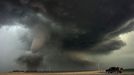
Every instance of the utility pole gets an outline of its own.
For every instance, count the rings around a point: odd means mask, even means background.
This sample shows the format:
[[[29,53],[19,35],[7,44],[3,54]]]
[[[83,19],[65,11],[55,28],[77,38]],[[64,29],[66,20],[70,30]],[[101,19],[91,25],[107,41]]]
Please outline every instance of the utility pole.
[[[100,71],[100,64],[98,62],[97,67],[98,71]]]

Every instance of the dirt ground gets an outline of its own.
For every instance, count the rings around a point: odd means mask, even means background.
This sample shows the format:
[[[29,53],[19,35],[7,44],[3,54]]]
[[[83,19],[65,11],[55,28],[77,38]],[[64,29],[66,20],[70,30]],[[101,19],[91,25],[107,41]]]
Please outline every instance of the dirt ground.
[[[57,73],[59,72],[55,73],[31,73],[29,72],[30,73],[18,72],[4,73],[0,73],[0,75],[97,75],[101,74],[97,71],[87,71],[83,72],[63,72]]]
[[[103,72],[104,73],[102,73],[98,71],[86,71],[84,72],[67,72],[53,73],[27,73],[19,72],[5,73],[0,73],[0,75],[134,75],[134,72],[130,73],[131,72],[126,72],[122,74],[107,74]]]

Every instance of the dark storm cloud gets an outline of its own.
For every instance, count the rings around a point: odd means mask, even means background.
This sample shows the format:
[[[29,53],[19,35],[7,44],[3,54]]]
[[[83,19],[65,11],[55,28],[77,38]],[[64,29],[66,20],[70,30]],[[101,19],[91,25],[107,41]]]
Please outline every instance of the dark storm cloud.
[[[23,8],[19,5],[21,4],[17,2],[15,2],[15,0],[12,1],[8,0],[1,0],[0,5],[0,12],[1,10],[0,14],[1,18],[0,17],[0,22],[1,24],[5,24],[10,23],[11,24],[13,20],[14,22],[14,19],[17,19],[15,18],[20,17],[23,11],[22,12]]]
[[[127,45],[121,40],[113,39],[115,40],[111,39],[113,40],[106,41],[100,44],[95,46],[95,47],[91,49],[91,53],[92,52],[95,54],[102,54],[106,53],[106,54],[114,50],[115,50],[119,49],[125,45]]]
[[[108,35],[110,36],[108,37],[115,37],[121,34],[127,33],[133,31],[134,29],[134,25],[132,24],[134,24],[133,20],[134,22],[133,18],[132,20],[130,20],[124,24],[124,26],[120,28],[115,31],[114,31]]]
[[[36,70],[38,67],[38,65],[39,67],[42,62],[43,58],[44,57],[38,54],[27,54],[29,55],[24,55],[19,58],[18,60],[20,64],[28,66],[28,68],[27,66],[28,70],[35,71],[36,71]]]
[[[69,58],[68,55],[56,53],[52,55],[47,59],[45,60],[44,58],[44,63],[47,63],[46,65],[44,64],[45,68],[44,66],[43,68],[49,71],[76,71],[89,69],[90,68],[86,66],[90,66],[91,69],[95,69],[95,68],[91,68],[91,65],[93,67],[95,64],[92,62],[86,61],[82,61],[75,59]]]
[[[94,46],[96,44],[100,42],[104,39],[104,37],[108,35],[111,36],[110,38],[116,34],[116,36],[126,31],[131,30],[128,28],[134,26],[131,24],[119,31],[116,31],[121,27],[122,27],[124,22],[125,22],[133,17],[133,10],[131,6],[133,5],[133,1],[131,0],[123,0],[125,1],[117,0],[100,0],[102,1],[96,0],[92,1],[92,0],[89,1],[85,0],[84,1],[78,0],[66,0],[68,1],[62,0],[49,0],[47,4],[46,2],[46,8],[50,15],[52,16],[57,20],[63,23],[63,25],[68,25],[64,27],[70,27],[70,30],[72,25],[73,24],[69,24],[70,22],[73,23],[78,30],[78,34],[77,31],[75,34],[73,31],[69,33],[67,33],[65,38],[63,38],[63,48],[68,49],[75,49],[75,50],[79,49],[83,49]],[[82,33],[83,29],[85,33]],[[113,34],[109,34],[112,33],[114,33]],[[117,32],[115,33],[112,32]]]
[[[27,0],[29,1],[23,0],[12,0],[14,1],[6,0],[1,0],[0,7],[1,10],[0,15],[0,20],[1,24],[14,22],[14,20],[19,22],[25,25],[29,28],[33,30],[33,34],[34,32],[36,33],[39,29],[39,35],[41,32],[42,36],[38,35],[32,36],[34,37],[38,36],[45,42],[42,42],[43,46],[36,50],[30,50],[31,53],[29,55],[25,55],[19,58],[18,60],[25,64],[29,69],[34,68],[36,68],[47,59],[52,60],[44,63],[45,64],[49,67],[49,63],[51,63],[57,65],[56,68],[61,70],[64,68],[65,70],[69,66],[71,67],[73,65],[77,67],[73,69],[80,68],[83,62],[84,61],[70,60],[68,52],[75,51],[81,51],[85,52],[88,51],[91,53],[102,54],[109,53],[122,47],[124,44],[120,39],[116,39],[119,35],[133,30],[133,21],[130,22],[132,23],[126,23],[130,21],[129,20],[133,19],[134,15],[134,1],[132,0]],[[35,45],[36,43],[40,44],[38,38],[34,38],[32,44]],[[64,66],[67,62],[68,66]],[[77,65],[74,63],[78,62],[78,64]],[[60,66],[59,63],[64,65]],[[59,53],[60,57],[58,57]],[[66,63],[64,62],[62,61],[66,61]],[[55,58],[56,56],[57,55],[57,58]],[[63,56],[66,55],[66,57]],[[80,65],[80,67],[77,66]],[[45,37],[48,36],[50,37]],[[46,39],[45,41],[43,40]],[[37,61],[39,62],[34,62]]]

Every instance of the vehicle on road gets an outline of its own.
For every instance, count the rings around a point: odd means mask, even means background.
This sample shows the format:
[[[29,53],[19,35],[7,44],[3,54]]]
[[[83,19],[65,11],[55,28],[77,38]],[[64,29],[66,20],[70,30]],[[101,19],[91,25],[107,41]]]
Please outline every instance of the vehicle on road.
[[[108,73],[122,73],[123,72],[123,68],[119,67],[110,67],[110,68],[105,70],[107,74]]]

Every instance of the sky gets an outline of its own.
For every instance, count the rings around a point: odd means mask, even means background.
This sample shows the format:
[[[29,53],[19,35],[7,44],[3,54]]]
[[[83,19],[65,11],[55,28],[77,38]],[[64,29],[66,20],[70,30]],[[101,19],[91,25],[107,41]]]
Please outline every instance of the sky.
[[[133,31],[125,34],[120,35],[120,38],[124,41],[126,42],[126,46],[125,46],[118,50],[113,52],[109,55],[106,55],[102,56],[102,62],[100,59],[101,63],[105,63],[107,67],[108,66],[112,66],[110,65],[116,66],[120,66],[126,68],[134,68],[133,64],[134,66],[133,62],[134,62],[133,58],[134,56],[134,49],[133,51],[134,46],[133,48],[134,42],[133,43],[134,37],[133,39],[134,35],[134,32]]]
[[[97,68],[99,64],[100,69],[105,69],[113,66],[117,66],[125,68],[134,68],[134,64],[133,61],[134,63],[133,57],[134,59],[134,52],[133,47],[134,49],[133,45],[134,47],[134,41],[133,43],[134,37],[133,39],[134,35],[134,32],[132,32],[134,31],[123,34],[119,35],[119,37],[127,44],[121,48],[116,50],[116,51],[111,52],[110,54],[98,55],[90,54],[90,55],[87,53],[79,53],[77,54],[82,54],[76,58],[81,58],[81,59],[89,61],[93,61],[97,63],[96,64]]]
[[[17,64],[15,60],[21,55],[25,53],[23,50],[24,48],[25,50],[25,47],[24,42],[20,41],[20,37],[23,35],[28,34],[28,29],[27,29],[21,25],[20,24],[16,24],[12,26],[11,26],[6,25],[6,26],[1,27],[0,32],[0,51],[1,49],[0,57],[0,61],[1,59],[0,64],[1,68],[0,69],[2,71],[11,71],[15,69],[24,69],[24,67],[19,65],[20,64]],[[97,62],[96,67],[99,63],[100,68],[104,69],[112,66],[118,66],[126,68],[134,68],[134,63],[132,62],[134,62],[133,58],[134,56],[134,52],[133,48],[134,42],[133,43],[134,37],[133,39],[134,35],[134,32],[132,31],[133,32],[126,33],[119,36],[126,44],[126,46],[122,47],[123,48],[116,50],[118,51],[113,51],[112,53],[103,55],[94,55],[90,54],[92,55],[84,54],[80,53],[81,55],[82,56],[76,58],[82,58],[84,60]]]
[[[0,13],[0,71],[7,71],[11,70],[20,69],[32,71],[38,70],[55,71],[67,71],[89,70],[96,69],[98,64],[103,68],[106,68],[110,66],[120,66],[126,68],[133,68],[133,57],[134,50],[133,52],[134,20],[134,1],[132,0],[74,0],[12,0],[14,1],[8,0],[1,0],[0,5],[1,12]]]
[[[23,48],[24,50],[24,46],[25,47],[23,42],[20,42],[20,36],[24,35],[28,30],[20,26],[17,25],[19,24],[16,24],[12,26],[5,25],[7,26],[2,26],[0,29],[0,52],[1,50],[0,55],[0,60],[1,58],[0,64],[0,68],[1,66],[0,70],[3,71],[15,69],[17,69],[16,65],[17,66],[21,68],[21,66],[17,65],[15,61],[19,56],[20,55],[24,53]]]

